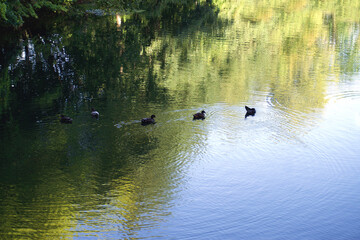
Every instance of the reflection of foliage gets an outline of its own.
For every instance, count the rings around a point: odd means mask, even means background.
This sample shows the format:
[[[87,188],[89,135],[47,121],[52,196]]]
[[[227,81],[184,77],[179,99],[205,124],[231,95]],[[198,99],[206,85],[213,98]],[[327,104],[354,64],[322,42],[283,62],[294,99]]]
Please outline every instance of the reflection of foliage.
[[[162,84],[163,79],[154,71],[156,59],[145,51],[164,27],[180,34],[182,30],[190,28],[201,21],[202,17],[198,15],[199,11],[213,17],[212,8],[204,4],[197,11],[192,2],[188,8],[192,22],[181,28],[175,27],[186,20],[177,18],[175,22],[170,14],[166,16],[146,14],[123,15],[121,27],[115,25],[115,16],[106,16],[101,18],[91,17],[74,22],[63,19],[52,26],[50,31],[46,25],[27,30],[28,38],[19,42],[14,48],[1,47],[0,66],[1,71],[0,90],[1,98],[0,113],[6,124],[1,123],[0,133],[1,142],[7,142],[0,146],[2,179],[6,179],[6,185],[15,185],[14,189],[1,191],[0,198],[3,216],[12,215],[0,224],[1,232],[12,238],[14,233],[21,238],[32,238],[47,239],[50,233],[54,237],[67,235],[67,230],[76,224],[73,221],[78,210],[73,204],[97,206],[107,204],[108,183],[116,183],[116,179],[124,179],[131,178],[129,185],[111,186],[110,194],[120,194],[115,204],[122,208],[115,213],[126,217],[126,229],[136,229],[139,214],[147,215],[147,206],[138,206],[137,201],[149,199],[154,211],[165,205],[172,193],[167,191],[175,177],[169,175],[178,173],[170,170],[167,176],[161,174],[168,161],[150,161],[154,152],[170,145],[150,135],[143,135],[145,128],[139,124],[129,126],[132,136],[118,134],[111,123],[107,131],[91,125],[91,118],[86,118],[85,123],[68,126],[60,125],[57,118],[59,112],[73,113],[82,108],[91,100],[100,98],[104,101],[117,101],[100,113],[110,117],[131,120],[145,117],[147,106],[158,104],[166,105],[171,97],[167,89]],[[23,229],[40,229],[41,233],[21,232],[20,226],[14,223],[22,216],[27,222],[19,221]],[[40,210],[33,214],[29,211],[19,211],[15,214],[13,209],[38,209],[43,206],[45,210]],[[85,218],[100,216],[96,213],[87,213]],[[185,6],[180,13],[187,15]],[[153,170],[142,171],[150,165]],[[131,172],[136,172],[137,176],[132,176]],[[132,191],[122,191],[129,187]],[[30,185],[23,186],[24,181]],[[179,134],[182,128],[178,128]]]
[[[166,12],[166,16],[150,14],[137,14],[121,16],[123,22],[121,28],[117,29],[113,16],[104,17],[100,20],[96,18],[79,19],[81,25],[67,19],[61,24],[57,24],[52,32],[62,32],[62,35],[48,33],[44,33],[43,28],[48,26],[34,27],[26,32],[31,36],[39,36],[20,42],[16,52],[3,48],[5,54],[1,56],[1,65],[3,80],[2,94],[5,99],[0,109],[3,114],[10,108],[8,101],[10,97],[24,101],[31,99],[38,98],[47,103],[42,106],[50,106],[56,101],[61,108],[65,107],[64,102],[71,99],[75,100],[81,98],[95,98],[103,94],[109,89],[119,90],[107,92],[107,96],[112,97],[124,97],[137,95],[142,101],[149,102],[168,99],[166,89],[159,86],[159,76],[153,73],[154,60],[144,52],[144,47],[150,45],[157,31],[165,27],[168,22],[182,24],[185,18],[179,18],[175,9],[171,14]],[[181,7],[180,13],[191,19],[203,19],[198,15],[199,11],[206,16],[211,15],[212,9],[208,4],[196,5],[190,1]],[[158,4],[163,9],[171,9],[168,5],[174,2]],[[11,95],[8,88],[11,84],[14,86]],[[43,96],[52,96],[50,101],[46,100]],[[15,106],[11,106],[13,110],[17,111]],[[180,8],[179,2],[176,7]]]
[[[335,1],[310,1],[301,1],[263,1],[213,1],[220,9],[219,15],[221,24],[228,23],[226,27],[222,27],[217,29],[213,27],[211,35],[220,36],[220,40],[208,37],[209,32],[195,31],[184,34],[181,38],[159,37],[147,48],[147,52],[157,55],[159,60],[154,67],[159,76],[167,75],[166,87],[194,99],[200,92],[205,100],[217,102],[219,99],[231,102],[246,101],[249,95],[249,90],[266,92],[270,90],[280,104],[293,109],[303,110],[310,107],[321,107],[325,104],[324,95],[327,78],[332,75],[339,76],[345,72],[354,72],[360,69],[355,59],[359,56],[358,44],[359,40],[358,29],[358,20],[355,16],[360,6],[358,2],[350,2],[338,5]],[[195,43],[193,39],[201,39]],[[166,62],[172,62],[167,66]]]
[[[0,116],[3,114],[4,110],[8,109],[9,108],[10,94],[11,81],[7,71],[3,71],[2,74],[0,84]]]
[[[63,19],[52,26],[50,31],[47,27],[28,30],[29,38],[18,43],[15,47],[1,48],[0,65],[0,114],[7,123],[6,128],[0,128],[2,143],[0,147],[2,177],[15,188],[1,192],[2,206],[15,205],[22,208],[21,202],[28,202],[27,209],[40,207],[39,199],[54,203],[41,216],[24,212],[14,213],[10,206],[2,215],[14,217],[7,221],[2,222],[0,227],[9,233],[9,223],[16,222],[18,216],[45,220],[34,227],[51,231],[45,227],[52,224],[63,226],[53,230],[62,231],[74,223],[68,222],[77,210],[70,203],[87,203],[92,206],[105,205],[108,194],[116,209],[115,213],[126,219],[122,222],[128,229],[136,231],[140,216],[146,216],[148,208],[140,204],[149,203],[154,211],[171,198],[171,184],[180,175],[178,163],[171,162],[171,158],[187,159],[182,155],[173,157],[178,153],[188,154],[187,146],[201,143],[204,139],[194,139],[194,133],[183,129],[192,129],[193,125],[186,126],[172,122],[168,124],[163,121],[162,130],[152,129],[156,134],[143,135],[145,130],[139,123],[126,125],[114,131],[113,120],[121,119],[127,122],[144,117],[156,106],[159,111],[167,108],[173,104],[177,107],[224,101],[230,103],[246,102],[252,95],[251,91],[270,92],[280,104],[293,110],[304,111],[305,105],[321,108],[324,104],[324,94],[329,76],[338,76],[344,72],[351,73],[359,70],[359,43],[357,15],[359,7],[358,0],[340,5],[335,1],[213,1],[212,5],[207,1],[183,1],[184,5],[179,5],[179,1],[148,1],[141,7],[154,10],[130,15],[119,15],[122,24],[116,25],[116,17],[111,15],[100,18],[89,17],[75,21]],[[106,105],[101,113],[108,120],[100,120],[105,128],[100,128],[81,114],[93,98]],[[58,112],[73,112],[81,124],[70,126],[55,125]],[[20,188],[22,178],[30,179],[36,183]],[[179,119],[178,113],[171,113],[171,119]],[[36,120],[41,120],[46,123],[35,124]],[[62,218],[63,224],[53,222]],[[42,179],[48,179],[47,183],[39,183]],[[87,215],[100,216],[101,212]]]

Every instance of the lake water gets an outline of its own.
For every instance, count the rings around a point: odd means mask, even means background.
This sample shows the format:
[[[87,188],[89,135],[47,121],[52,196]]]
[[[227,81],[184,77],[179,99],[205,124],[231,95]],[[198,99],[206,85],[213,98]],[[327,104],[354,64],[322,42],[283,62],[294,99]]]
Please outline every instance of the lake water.
[[[192,4],[181,10],[168,10],[159,15],[146,13],[101,17],[92,15],[74,20],[62,19],[49,23],[51,27],[34,26],[27,39],[2,48],[0,94],[0,214],[0,239],[293,239],[360,239],[360,18],[360,2],[354,1],[268,1],[214,1],[211,6],[201,0],[199,5]],[[156,114],[156,125],[141,126],[140,119]],[[73,118],[73,124],[60,124],[60,113]],[[245,105],[256,108],[256,115],[245,118]],[[206,110],[206,119],[193,121],[192,114]],[[90,110],[93,106],[100,114],[99,120],[91,118]]]

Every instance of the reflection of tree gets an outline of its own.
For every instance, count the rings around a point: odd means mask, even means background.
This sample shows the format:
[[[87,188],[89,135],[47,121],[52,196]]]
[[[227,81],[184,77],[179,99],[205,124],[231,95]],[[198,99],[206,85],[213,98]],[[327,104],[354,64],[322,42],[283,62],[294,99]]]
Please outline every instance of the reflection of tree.
[[[189,27],[212,16],[214,19],[213,7],[205,2],[195,4],[193,1],[179,3],[171,1],[166,1],[152,5],[151,0],[141,7],[145,9],[153,9],[145,14],[124,15],[121,27],[117,29],[114,23],[115,16],[104,17],[100,20],[96,18],[76,19],[76,21],[66,20],[59,24],[55,22],[49,22],[54,26],[51,33],[47,32],[48,25],[32,25],[32,29],[25,31],[29,39],[20,42],[17,52],[13,53],[13,48],[2,48],[4,53],[1,58],[1,64],[3,83],[7,82],[1,89],[6,99],[13,98],[15,103],[20,99],[26,102],[35,99],[40,99],[47,106],[51,106],[55,100],[61,109],[66,108],[66,104],[69,100],[78,101],[82,98],[95,98],[116,86],[124,96],[131,96],[144,93],[143,89],[139,89],[147,83],[145,96],[150,97],[159,96],[153,93],[158,88],[157,76],[147,69],[153,65],[152,59],[143,51],[155,37],[155,33],[164,28],[175,28],[171,31],[182,31],[176,26],[184,24]],[[0,107],[0,114],[7,118],[21,107],[5,105]],[[13,95],[9,90],[9,78],[13,84]],[[166,99],[165,88],[161,98]],[[52,95],[52,100],[47,99],[48,95]],[[13,59],[8,58],[12,53]]]
[[[105,17],[100,21],[94,18],[78,19],[81,24],[65,20],[61,24],[50,22],[54,26],[52,30],[55,33],[49,33],[46,25],[32,25],[32,29],[25,32],[29,39],[22,41],[16,46],[2,47],[2,54],[0,59],[1,69],[1,95],[0,116],[5,120],[18,118],[17,113],[34,118],[39,115],[43,117],[62,111],[72,111],[68,107],[68,103],[81,101],[102,95],[109,89],[116,87],[117,92],[109,93],[109,96],[113,95],[132,96],[139,94],[144,95],[143,99],[155,101],[154,97],[167,99],[166,89],[161,90],[162,94],[152,94],[158,87],[157,76],[146,69],[153,64],[151,60],[143,51],[145,46],[149,45],[155,36],[155,32],[165,27],[172,27],[187,21],[185,17],[192,19],[196,17],[199,12],[211,12],[212,8],[205,3],[195,8],[194,2],[174,3],[170,1],[155,5],[158,11],[150,11],[152,15],[141,15],[123,16],[123,24],[118,30],[114,24],[114,17]],[[24,104],[28,104],[30,100],[40,102],[41,112],[33,108],[30,113],[23,109]],[[44,113],[44,107],[49,108]],[[166,24],[172,21],[172,25]],[[141,89],[145,82],[145,88]]]
[[[3,220],[0,224],[1,232],[9,232],[9,227],[20,218],[29,219],[28,223],[20,222],[26,228],[37,228],[56,236],[73,226],[74,215],[79,219],[108,217],[112,214],[122,220],[116,223],[131,233],[138,230],[142,220],[160,221],[162,217],[156,214],[165,212],[186,164],[178,160],[188,161],[197,150],[201,150],[206,139],[206,133],[195,135],[191,124],[168,122],[181,117],[175,113],[168,113],[169,119],[163,119],[161,127],[146,128],[137,123],[129,124],[117,129],[112,125],[119,120],[129,123],[151,114],[151,109],[166,110],[174,105],[178,108],[221,101],[232,103],[247,101],[254,92],[270,92],[282,109],[305,111],[309,107],[323,108],[327,77],[331,75],[338,76],[344,72],[358,71],[358,51],[359,37],[354,29],[358,28],[356,9],[360,7],[357,1],[340,6],[334,1],[313,1],[310,9],[308,1],[256,1],[235,2],[214,0],[212,6],[203,1],[198,6],[191,0],[186,6],[156,5],[154,11],[122,17],[121,27],[115,25],[115,16],[81,19],[77,23],[65,21],[58,23],[48,35],[39,30],[14,48],[2,48],[0,92],[0,115],[9,124],[1,128],[1,144],[1,175],[5,183],[0,192]],[[85,113],[93,98],[104,105],[98,125]],[[77,112],[74,126],[55,124],[59,111]],[[87,211],[98,206],[114,207],[97,212]],[[25,234],[21,236],[47,238],[44,234]],[[32,214],[29,210],[43,206],[45,210]],[[41,219],[35,227],[35,219]],[[27,210],[14,212],[22,208]]]
[[[0,114],[7,124],[5,128],[1,128],[1,141],[0,152],[4,159],[1,163],[1,176],[4,181],[0,197],[3,220],[0,223],[1,233],[9,233],[8,237],[33,238],[62,237],[72,233],[66,231],[74,227],[74,219],[83,220],[79,211],[85,211],[85,220],[99,217],[99,214],[87,211],[103,205],[112,205],[116,209],[115,214],[126,220],[115,223],[122,226],[129,232],[136,231],[139,219],[157,221],[161,216],[155,217],[149,214],[149,209],[161,213],[171,198],[174,181],[179,178],[179,166],[172,166],[177,153],[167,141],[168,137],[164,135],[159,139],[150,133],[144,134],[145,128],[139,124],[132,124],[115,132],[112,119],[123,119],[128,122],[145,117],[147,107],[156,104],[167,105],[171,96],[166,87],[162,86],[162,79],[154,69],[155,59],[145,51],[162,28],[172,28],[179,32],[203,20],[199,12],[215,17],[212,7],[205,3],[196,7],[191,1],[180,10],[164,7],[159,13],[164,15],[142,15],[124,16],[120,29],[114,23],[114,17],[110,16],[99,19],[90,17],[80,23],[64,21],[55,25],[51,32],[44,33],[42,28],[33,29],[28,39],[22,41],[14,48],[2,48],[1,62],[1,82],[0,87],[1,99]],[[102,98],[108,105],[101,113],[109,118],[101,130],[90,117],[77,116],[77,124],[70,126],[59,125],[57,118],[58,112],[73,113],[87,108],[92,98]],[[184,131],[179,127],[176,131],[172,128],[163,134],[173,135],[174,139]],[[158,159],[159,151],[172,152],[166,159]],[[21,230],[39,229],[39,232],[22,232]],[[179,146],[187,142],[180,143],[177,138],[173,145]],[[179,29],[176,24],[187,24]],[[6,186],[15,186],[9,190]],[[193,21],[189,23],[185,17]],[[126,183],[122,179],[130,179]]]
[[[269,88],[280,104],[288,108],[304,111],[309,108],[322,108],[325,102],[324,95],[326,87],[326,81],[329,76],[339,76],[346,68],[346,72],[355,72],[359,67],[354,57],[359,55],[357,45],[359,37],[356,30],[358,23],[349,21],[345,12],[349,11],[353,21],[357,21],[355,10],[359,4],[354,2],[353,7],[327,3],[310,1],[272,2],[269,7],[269,1],[247,1],[243,2],[231,1],[214,1],[220,8],[219,16],[223,23],[217,26],[224,26],[224,22],[231,23],[210,33],[211,36],[222,36],[218,41],[208,37],[210,32],[194,31],[187,32],[180,38],[158,37],[147,50],[148,53],[157,54],[161,52],[161,58],[155,67],[160,77],[165,73],[167,77],[166,87],[188,95],[188,99],[195,99],[200,92],[207,101],[217,102],[220,98],[230,102],[247,101],[250,91],[260,91],[267,92]],[[173,63],[164,71],[165,62]],[[335,45],[329,47],[332,40]],[[227,8],[229,11],[220,11]],[[197,41],[193,39],[202,39]]]

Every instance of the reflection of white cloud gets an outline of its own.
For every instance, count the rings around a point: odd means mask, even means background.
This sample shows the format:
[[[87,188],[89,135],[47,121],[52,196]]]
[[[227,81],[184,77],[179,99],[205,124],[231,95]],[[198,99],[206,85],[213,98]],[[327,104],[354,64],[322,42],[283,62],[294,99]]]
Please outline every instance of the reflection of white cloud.
[[[355,124],[360,127],[360,113],[357,113],[357,114],[355,118]]]

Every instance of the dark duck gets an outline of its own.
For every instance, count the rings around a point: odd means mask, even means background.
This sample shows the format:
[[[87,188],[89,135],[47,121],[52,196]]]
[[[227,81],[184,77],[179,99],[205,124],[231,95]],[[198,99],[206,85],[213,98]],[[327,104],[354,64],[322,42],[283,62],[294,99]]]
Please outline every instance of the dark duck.
[[[195,120],[199,119],[204,120],[205,118],[205,113],[206,113],[203,109],[202,111],[193,115],[193,120]]]
[[[72,124],[73,119],[69,117],[65,116],[62,114],[60,116],[60,122],[63,123],[68,124]]]
[[[99,118],[99,112],[97,111],[93,108],[91,108],[91,116],[94,118]]]
[[[151,115],[151,117],[149,118],[143,118],[141,121],[141,123],[142,125],[155,124],[155,119],[153,118],[157,117],[155,115]]]
[[[251,108],[247,106],[245,106],[246,111],[245,118],[249,116],[254,116],[256,112],[255,108]]]

